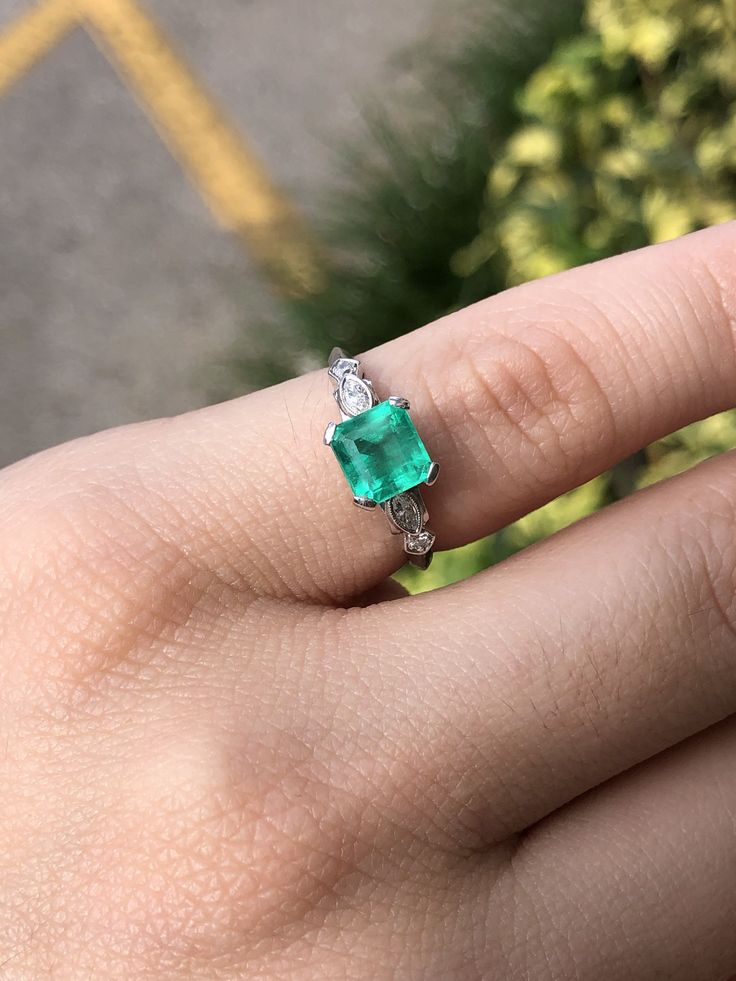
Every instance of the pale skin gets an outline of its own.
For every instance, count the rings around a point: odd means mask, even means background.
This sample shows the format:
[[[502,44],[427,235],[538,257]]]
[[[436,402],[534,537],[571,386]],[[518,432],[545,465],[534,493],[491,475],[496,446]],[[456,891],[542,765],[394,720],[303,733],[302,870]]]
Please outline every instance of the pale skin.
[[[335,412],[325,371],[220,406],[86,438],[36,456],[0,473],[0,768],[0,977],[11,979],[452,978],[503,981],[727,981],[736,971],[736,458],[727,455],[625,501],[465,583],[419,597],[400,596],[382,584],[403,558],[381,515],[359,511],[321,434]],[[442,473],[426,496],[440,547],[456,546],[492,532],[675,428],[735,404],[736,387],[736,226],[728,225],[507,292],[360,357],[378,392],[410,397],[413,417]]]

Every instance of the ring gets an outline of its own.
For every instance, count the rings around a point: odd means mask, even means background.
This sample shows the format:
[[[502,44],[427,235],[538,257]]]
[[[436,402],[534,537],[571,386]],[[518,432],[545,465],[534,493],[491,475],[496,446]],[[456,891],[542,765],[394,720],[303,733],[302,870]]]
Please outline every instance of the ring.
[[[369,380],[365,379],[359,361],[348,356],[339,348],[334,348],[329,357],[328,374],[336,386],[333,394],[341,414],[341,423],[328,423],[323,442],[332,448],[352,491],[354,505],[371,511],[378,506],[385,512],[392,534],[403,534],[404,549],[412,563],[425,570],[431,562],[436,535],[427,528],[428,514],[419,489],[420,484],[433,485],[439,474],[439,464],[431,460],[409,414],[410,404],[406,398],[395,396],[379,401]]]

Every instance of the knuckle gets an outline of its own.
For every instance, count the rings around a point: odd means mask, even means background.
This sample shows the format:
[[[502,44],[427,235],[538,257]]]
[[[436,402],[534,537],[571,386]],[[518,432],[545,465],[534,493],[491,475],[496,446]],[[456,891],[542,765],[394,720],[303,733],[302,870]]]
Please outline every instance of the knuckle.
[[[517,466],[529,473],[535,483],[555,474],[557,484],[561,472],[568,473],[579,466],[580,454],[595,442],[599,453],[601,438],[615,439],[612,407],[605,390],[596,378],[596,356],[587,335],[594,330],[598,335],[611,328],[589,308],[573,312],[569,305],[567,315],[561,315],[556,305],[545,312],[540,306],[527,314],[517,311],[507,329],[489,330],[486,326],[470,332],[448,332],[446,352],[440,358],[443,374],[442,397],[434,400],[436,411],[445,429],[458,436],[478,462],[487,467],[489,453],[515,462],[515,478],[519,477]],[[586,319],[592,331],[584,330]]]
[[[214,957],[239,959],[246,948],[253,959],[266,955],[275,938],[297,929],[305,917],[317,922],[328,915],[331,898],[344,879],[355,879],[360,859],[369,855],[372,845],[367,834],[361,843],[362,830],[355,803],[347,799],[338,804],[335,790],[317,771],[311,750],[291,727],[277,723],[278,743],[271,747],[264,722],[257,726],[255,719],[246,731],[197,732],[191,727],[177,739],[175,760],[169,747],[141,778],[140,819],[146,830],[143,840],[145,874],[134,890],[152,900],[132,927],[143,934],[152,917],[162,925],[163,949],[186,965],[210,962]],[[166,881],[167,906],[158,906],[156,882]]]
[[[733,254],[736,243],[736,221],[708,232],[709,240],[712,235],[723,236],[726,248],[710,248],[703,252],[695,244],[702,240],[698,234],[691,238],[685,281],[682,289],[695,311],[711,353],[711,361],[717,370],[728,371],[728,377],[732,377],[736,356],[736,278],[733,267]],[[687,366],[691,367],[692,357]]]
[[[736,455],[730,454],[718,463],[718,476],[708,483],[707,476],[713,465],[705,464],[703,486],[698,482],[698,510],[688,508],[682,535],[682,547],[691,557],[689,566],[692,570],[691,590],[697,612],[711,615],[717,631],[725,630],[736,636],[736,538],[733,531],[736,514],[736,502],[732,488],[736,470]],[[700,520],[693,521],[693,513],[701,515]]]
[[[0,521],[0,612],[0,649],[5,664],[52,689],[63,679],[84,687],[138,655],[142,661],[155,640],[186,622],[206,586],[181,550],[164,540],[122,495],[108,484],[85,475],[84,480],[57,484],[35,499],[22,503]]]

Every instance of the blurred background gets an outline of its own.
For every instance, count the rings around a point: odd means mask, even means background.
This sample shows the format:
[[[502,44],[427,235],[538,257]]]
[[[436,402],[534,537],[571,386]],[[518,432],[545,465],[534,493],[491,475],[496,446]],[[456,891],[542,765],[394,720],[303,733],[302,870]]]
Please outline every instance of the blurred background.
[[[63,440],[113,425],[194,408],[320,365],[333,342],[357,352],[516,283],[736,217],[736,0],[402,0],[0,0],[0,466]],[[487,540],[437,557],[429,574],[401,573],[411,589],[430,588],[469,575],[588,513],[736,443],[735,417],[729,412],[675,434]]]

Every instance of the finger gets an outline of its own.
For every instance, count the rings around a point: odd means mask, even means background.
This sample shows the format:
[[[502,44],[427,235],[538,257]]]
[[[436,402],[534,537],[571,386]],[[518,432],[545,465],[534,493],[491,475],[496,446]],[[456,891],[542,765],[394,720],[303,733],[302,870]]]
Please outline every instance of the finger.
[[[468,847],[486,846],[524,828],[595,785],[736,712],[736,536],[736,455],[729,455],[637,495],[462,585],[363,612],[363,649],[382,653],[365,659],[366,688],[374,693],[375,708],[365,707],[366,720],[415,761],[416,780],[430,806],[460,825]],[[337,658],[322,669],[339,673]],[[347,634],[337,649],[347,648]]]
[[[512,960],[507,978],[604,978],[608,981],[647,981],[656,977],[676,981],[715,981],[732,977],[736,969],[736,722],[732,719],[594,791],[550,817],[526,836],[514,854],[512,890],[520,905],[515,915],[540,925]],[[488,907],[488,889],[481,887],[480,906]]]
[[[388,579],[356,598],[356,606],[366,607],[385,602],[403,598],[409,595],[407,589],[394,579]]]
[[[430,454],[443,467],[439,483],[426,493],[440,548],[456,545],[489,532],[598,472],[656,437],[731,404],[736,371],[734,336],[736,225],[728,225],[511,290],[371,352],[362,361],[380,396],[405,395]],[[259,593],[343,601],[380,581],[403,560],[400,541],[388,536],[382,515],[358,512],[336,463],[321,441],[325,424],[335,413],[325,372],[319,372],[235,402],[71,446],[25,466],[19,493],[25,498],[29,466],[45,495],[55,495],[66,471],[78,483],[81,470],[95,486],[113,484],[125,507],[193,562],[213,567],[219,576]],[[103,502],[100,520],[108,513],[109,502]]]
[[[736,378],[734,253],[736,249],[736,223],[510,290],[364,355],[362,364],[380,396],[406,395],[430,456],[442,465],[440,480],[424,493],[440,549],[462,544],[497,529],[679,426],[732,405]],[[288,420],[282,418],[290,448],[317,446],[317,459],[305,457],[296,496],[307,505],[316,493],[317,506],[304,527],[310,576],[331,595],[341,600],[379,579],[402,561],[401,542],[387,537],[384,517],[359,511],[330,453],[318,446],[325,420],[336,417],[326,406],[324,371],[290,406]],[[274,393],[262,393],[269,405]]]

